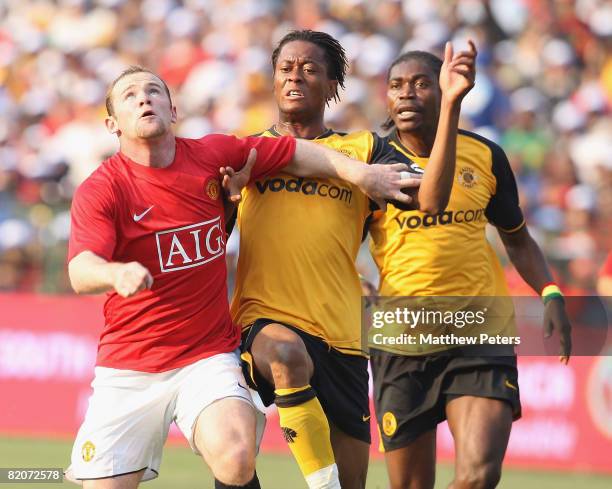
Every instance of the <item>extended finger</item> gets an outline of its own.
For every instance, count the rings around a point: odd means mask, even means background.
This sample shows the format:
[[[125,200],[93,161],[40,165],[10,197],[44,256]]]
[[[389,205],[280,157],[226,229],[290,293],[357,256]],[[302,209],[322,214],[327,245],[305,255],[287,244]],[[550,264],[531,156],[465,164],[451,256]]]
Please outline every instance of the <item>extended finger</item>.
[[[452,44],[449,40],[445,45],[444,60],[445,63],[450,63],[453,57],[453,49]]]
[[[468,38],[468,43],[470,50],[474,55],[475,56],[477,56],[478,52],[475,45],[474,41],[470,38],[469,40]]]
[[[242,171],[246,171],[250,172],[252,169],[257,159],[257,151],[255,148],[251,148],[246,162],[243,168],[242,167]]]
[[[230,178],[228,175],[224,175],[222,181],[222,187],[226,190],[230,190]]]
[[[407,178],[403,178],[396,182],[399,187],[402,188],[417,188],[421,185],[422,181],[420,178],[409,177]]]
[[[393,195],[392,199],[400,202],[405,204],[409,204],[413,202],[413,200],[411,196],[406,194],[402,192],[397,192]]]
[[[388,168],[394,172],[399,173],[403,171],[408,172],[410,172],[410,168],[404,163],[392,163],[394,164],[386,165],[387,167]]]
[[[385,212],[387,208],[387,203],[385,199],[372,199],[377,205],[382,212]]]
[[[553,327],[552,320],[549,318],[545,321],[544,326],[544,338],[550,338],[552,334],[552,331]]]
[[[571,353],[572,346],[571,331],[571,326],[567,323],[563,325],[563,328],[560,332],[560,336],[561,354],[568,357]]]

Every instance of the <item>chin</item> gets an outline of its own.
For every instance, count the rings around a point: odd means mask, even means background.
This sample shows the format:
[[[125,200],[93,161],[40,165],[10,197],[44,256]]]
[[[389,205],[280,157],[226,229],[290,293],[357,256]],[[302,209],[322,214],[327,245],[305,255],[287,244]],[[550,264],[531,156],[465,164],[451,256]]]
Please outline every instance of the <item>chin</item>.
[[[419,129],[421,125],[420,123],[416,123],[411,121],[395,121],[395,125],[397,129],[401,132],[413,132]]]
[[[292,101],[287,101],[283,103],[283,104],[279,106],[282,112],[288,114],[293,114],[302,113],[309,110],[309,106],[308,102],[304,99],[300,100]]]
[[[138,137],[145,139],[150,139],[159,137],[165,134],[166,130],[164,126],[160,124],[156,124],[155,127],[139,128],[137,132]]]

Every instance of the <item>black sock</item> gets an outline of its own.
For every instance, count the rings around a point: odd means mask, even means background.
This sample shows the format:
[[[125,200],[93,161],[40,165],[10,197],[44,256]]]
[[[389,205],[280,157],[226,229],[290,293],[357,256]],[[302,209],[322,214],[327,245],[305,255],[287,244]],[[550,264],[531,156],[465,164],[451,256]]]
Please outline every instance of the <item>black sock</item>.
[[[232,485],[226,484],[216,479],[215,480],[215,489],[261,489],[261,488],[256,471],[253,478],[253,479],[245,485]]]

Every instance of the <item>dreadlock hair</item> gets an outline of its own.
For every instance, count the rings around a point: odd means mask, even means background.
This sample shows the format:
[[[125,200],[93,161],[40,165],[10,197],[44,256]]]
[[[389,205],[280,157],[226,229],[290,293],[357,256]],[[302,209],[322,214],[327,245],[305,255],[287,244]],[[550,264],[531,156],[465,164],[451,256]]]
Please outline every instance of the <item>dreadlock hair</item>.
[[[437,79],[439,79],[441,68],[443,63],[442,59],[431,53],[423,51],[409,51],[398,56],[392,63],[387,72],[387,83],[388,83],[392,69],[397,65],[411,60],[415,60],[424,64],[433,72]],[[380,126],[385,130],[389,130],[395,126],[393,119],[389,116],[385,122]]]
[[[160,78],[156,73],[152,71],[147,68],[137,65],[131,65],[119,74],[112,82],[106,93],[105,99],[105,103],[108,116],[114,116],[114,110],[112,98],[112,92],[114,88],[119,81],[126,76],[131,75],[137,73],[149,73],[153,75],[159,79],[162,83],[169,100],[172,106],[172,101],[169,89],[165,81]]]
[[[344,82],[348,64],[345,51],[339,42],[329,34],[323,32],[308,29],[304,30],[294,30],[285,35],[279,42],[272,54],[271,58],[273,70],[275,70],[278,58],[283,46],[288,43],[294,41],[303,41],[312,43],[319,47],[323,50],[327,67],[327,74],[329,79],[336,80],[341,88],[344,89]],[[336,101],[341,100],[337,88],[331,98]]]

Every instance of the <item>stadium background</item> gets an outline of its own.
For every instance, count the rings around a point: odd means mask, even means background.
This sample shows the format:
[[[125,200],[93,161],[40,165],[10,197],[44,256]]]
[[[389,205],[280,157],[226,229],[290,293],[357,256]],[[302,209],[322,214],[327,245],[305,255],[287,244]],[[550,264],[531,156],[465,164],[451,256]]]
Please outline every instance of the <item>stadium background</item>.
[[[519,184],[521,204],[533,235],[542,247],[565,293],[579,295],[612,295],[611,235],[612,197],[612,4],[603,0],[447,0],[429,1],[337,0],[317,1],[233,0],[0,0],[0,319],[0,465],[49,465],[46,458],[61,455],[56,465],[69,457],[65,441],[58,450],[48,436],[68,437],[78,421],[91,373],[91,352],[101,324],[99,300],[56,299],[55,295],[70,293],[65,264],[70,199],[75,187],[106,157],[117,149],[117,140],[103,128],[105,90],[109,82],[128,64],[139,63],[156,70],[169,84],[179,111],[178,136],[197,137],[209,132],[254,133],[269,127],[276,115],[271,93],[270,53],[277,40],[291,28],[311,28],[332,33],[346,48],[352,66],[341,102],[329,108],[326,122],[337,130],[379,129],[385,117],[384,98],[386,69],[397,54],[410,48],[438,51],[449,38],[460,48],[468,36],[475,39],[479,50],[477,84],[463,104],[462,125],[495,140],[506,150]],[[608,356],[597,359],[575,359],[564,372],[552,359],[526,359],[521,374],[531,388],[526,399],[526,418],[515,426],[515,432],[527,432],[521,446],[533,446],[515,459],[515,465],[539,469],[612,472],[612,364]],[[508,261],[494,232],[490,236],[504,262],[513,295],[531,295]],[[527,488],[554,479],[554,474],[524,474],[519,482]],[[358,264],[364,274],[376,282],[376,272],[365,248]],[[235,234],[227,245],[231,286],[236,262],[237,243]],[[599,487],[595,479],[581,479],[571,487]],[[283,448],[272,435],[268,448]],[[178,467],[187,455],[183,450],[176,457]],[[564,475],[555,486],[572,480]],[[23,435],[40,439],[14,439]]]

